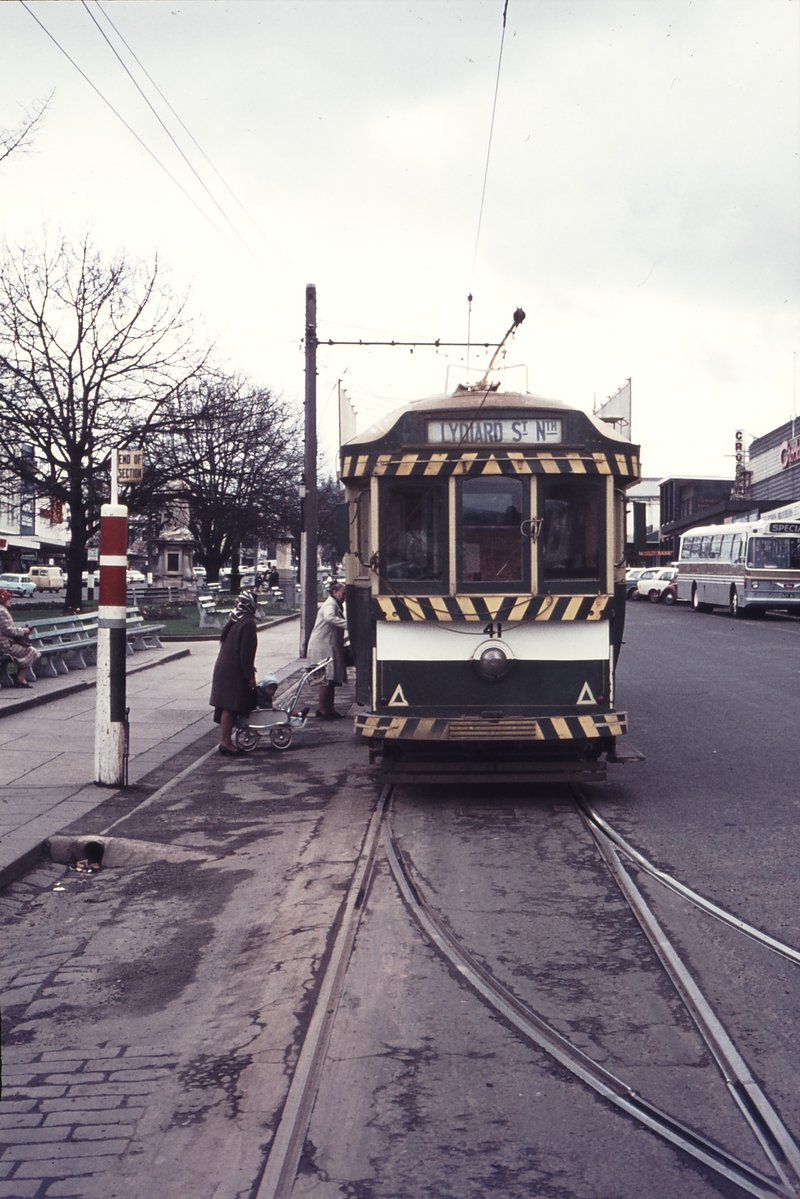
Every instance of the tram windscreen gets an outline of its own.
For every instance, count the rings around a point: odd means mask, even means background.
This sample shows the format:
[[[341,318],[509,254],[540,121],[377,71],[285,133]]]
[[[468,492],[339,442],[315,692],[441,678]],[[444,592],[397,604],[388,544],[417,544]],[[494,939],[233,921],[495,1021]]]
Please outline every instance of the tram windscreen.
[[[758,536],[751,539],[748,546],[747,565],[755,569],[800,570],[800,537],[780,537]]]
[[[443,583],[447,576],[446,536],[447,524],[447,502],[446,481],[413,480],[390,480],[383,484],[384,543],[380,556],[385,577],[390,580],[412,580],[425,583]]]
[[[541,484],[540,515],[545,519],[540,536],[543,583],[550,584],[571,580],[600,581],[603,550],[603,496],[599,488],[585,481],[544,479]]]
[[[525,542],[520,528],[524,515],[524,489],[522,480],[510,477],[464,479],[461,485],[461,561],[460,580],[465,583],[476,582],[488,583],[519,584],[523,582],[523,550]]]

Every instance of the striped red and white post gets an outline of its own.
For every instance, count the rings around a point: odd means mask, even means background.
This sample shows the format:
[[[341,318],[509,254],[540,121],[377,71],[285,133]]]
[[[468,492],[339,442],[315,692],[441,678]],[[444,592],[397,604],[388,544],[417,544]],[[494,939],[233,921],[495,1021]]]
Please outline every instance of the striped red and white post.
[[[100,578],[98,624],[95,741],[95,784],[121,787],[125,781],[126,731],[126,591],[128,511],[126,506],[114,503],[101,507],[100,552],[99,560]]]

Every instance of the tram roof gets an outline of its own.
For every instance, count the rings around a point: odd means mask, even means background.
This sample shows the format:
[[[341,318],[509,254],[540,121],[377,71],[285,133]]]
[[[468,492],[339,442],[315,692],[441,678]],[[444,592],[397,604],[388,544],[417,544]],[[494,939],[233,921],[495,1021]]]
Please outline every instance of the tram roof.
[[[378,442],[385,448],[424,442],[424,419],[434,413],[449,415],[462,420],[506,413],[511,414],[529,410],[534,414],[559,416],[569,414],[571,426],[563,440],[570,442],[584,442],[597,436],[622,448],[631,448],[631,442],[607,423],[561,401],[527,393],[496,391],[487,392],[460,392],[436,395],[411,402],[387,414],[367,429],[342,445],[342,451],[360,446],[378,448]],[[416,416],[424,417],[422,421],[415,421]]]

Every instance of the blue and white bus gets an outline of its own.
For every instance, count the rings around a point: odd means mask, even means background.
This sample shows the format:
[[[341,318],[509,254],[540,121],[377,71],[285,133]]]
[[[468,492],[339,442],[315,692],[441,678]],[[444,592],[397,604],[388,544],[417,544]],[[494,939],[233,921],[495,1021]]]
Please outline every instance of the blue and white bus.
[[[678,563],[677,598],[691,603],[693,610],[700,612],[723,606],[728,607],[733,617],[779,609],[800,615],[800,503],[765,514],[759,520],[693,528],[682,536]]]

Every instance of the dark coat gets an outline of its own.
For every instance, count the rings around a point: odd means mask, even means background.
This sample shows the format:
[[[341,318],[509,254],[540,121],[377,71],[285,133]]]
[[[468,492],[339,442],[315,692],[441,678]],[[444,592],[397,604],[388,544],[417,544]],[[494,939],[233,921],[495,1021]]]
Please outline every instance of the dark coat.
[[[210,701],[211,706],[246,716],[251,712],[251,692],[257,643],[257,629],[254,617],[246,615],[227,627],[227,632],[222,640],[213,673]]]

